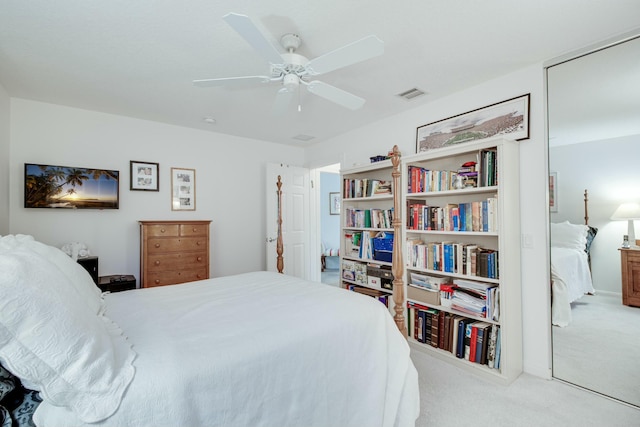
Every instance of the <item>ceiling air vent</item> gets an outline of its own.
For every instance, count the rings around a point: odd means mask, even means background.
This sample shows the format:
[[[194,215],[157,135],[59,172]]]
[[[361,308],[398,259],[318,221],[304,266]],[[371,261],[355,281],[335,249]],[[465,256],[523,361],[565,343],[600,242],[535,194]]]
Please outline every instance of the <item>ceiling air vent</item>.
[[[307,142],[315,138],[316,137],[308,135],[302,134],[300,134],[295,136],[292,138],[300,141]]]
[[[407,100],[410,100],[417,97],[425,94],[425,92],[417,88],[413,88],[398,94],[397,96],[404,98]]]

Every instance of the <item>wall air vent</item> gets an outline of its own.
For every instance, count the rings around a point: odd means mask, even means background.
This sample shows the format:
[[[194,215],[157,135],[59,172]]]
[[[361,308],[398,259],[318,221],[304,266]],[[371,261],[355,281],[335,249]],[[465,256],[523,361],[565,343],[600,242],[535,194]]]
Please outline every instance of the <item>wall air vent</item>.
[[[397,96],[410,100],[419,96],[421,96],[425,94],[425,92],[417,88],[413,88],[398,94]]]

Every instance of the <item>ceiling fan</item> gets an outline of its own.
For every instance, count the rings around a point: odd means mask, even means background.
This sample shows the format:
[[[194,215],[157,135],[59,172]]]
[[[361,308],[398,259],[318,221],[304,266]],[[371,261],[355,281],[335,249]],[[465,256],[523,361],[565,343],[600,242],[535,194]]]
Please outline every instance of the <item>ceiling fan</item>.
[[[286,34],[282,36],[280,41],[286,53],[280,53],[267,39],[254,24],[248,16],[234,13],[228,13],[222,18],[270,63],[270,71],[268,75],[248,76],[194,80],[193,84],[200,87],[225,86],[234,86],[258,83],[269,83],[278,82],[283,86],[277,91],[275,108],[281,110],[289,104],[293,95],[302,85],[310,92],[344,107],[354,110],[361,108],[366,100],[341,89],[318,80],[311,80],[312,77],[333,71],[374,57],[382,54],[384,50],[384,43],[375,36],[371,35],[311,60],[295,52],[302,42],[297,34]]]

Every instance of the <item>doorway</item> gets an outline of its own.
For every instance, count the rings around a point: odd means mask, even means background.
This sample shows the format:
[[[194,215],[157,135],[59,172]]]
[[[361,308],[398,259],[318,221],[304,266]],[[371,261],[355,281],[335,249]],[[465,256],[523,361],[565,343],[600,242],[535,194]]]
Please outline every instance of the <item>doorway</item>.
[[[316,217],[318,221],[320,246],[320,260],[319,265],[321,282],[333,286],[339,286],[340,282],[339,277],[340,220],[340,197],[341,193],[340,174],[340,163],[317,168],[317,182],[319,182],[319,188],[318,195],[320,200],[318,204],[319,210]]]

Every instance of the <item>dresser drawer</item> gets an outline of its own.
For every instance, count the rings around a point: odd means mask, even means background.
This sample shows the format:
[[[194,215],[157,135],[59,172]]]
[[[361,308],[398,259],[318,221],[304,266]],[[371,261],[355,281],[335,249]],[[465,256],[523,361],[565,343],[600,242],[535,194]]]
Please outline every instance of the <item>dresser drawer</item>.
[[[206,238],[194,237],[180,237],[178,238],[149,238],[147,241],[147,247],[148,255],[171,252],[186,251],[195,251],[199,250],[206,251],[208,243]]]
[[[196,268],[199,266],[206,267],[208,264],[208,255],[206,251],[199,252],[180,252],[168,254],[150,254],[148,257],[147,271],[150,272],[155,271],[176,270],[180,270]]]
[[[164,271],[160,272],[148,271],[145,277],[143,287],[151,287],[168,285],[201,280],[208,279],[207,268],[196,268],[189,270]]]
[[[180,236],[207,236],[208,230],[208,224],[181,224],[179,227]]]
[[[162,237],[160,236],[169,237],[178,237],[180,234],[180,224],[158,224],[156,225],[147,225],[145,228],[145,232],[148,237]]]

